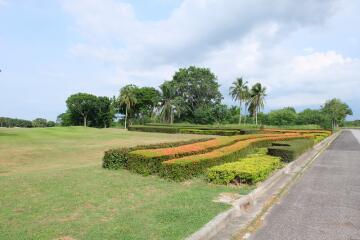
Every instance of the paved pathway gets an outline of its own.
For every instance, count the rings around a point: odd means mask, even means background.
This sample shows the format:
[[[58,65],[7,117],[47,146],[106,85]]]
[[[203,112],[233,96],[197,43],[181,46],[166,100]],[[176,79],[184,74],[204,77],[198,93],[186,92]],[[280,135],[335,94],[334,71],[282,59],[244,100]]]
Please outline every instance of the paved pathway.
[[[295,185],[291,188],[289,192],[278,204],[273,207],[265,218],[263,226],[248,239],[255,240],[360,240],[360,130],[345,130],[333,143],[312,165]]]

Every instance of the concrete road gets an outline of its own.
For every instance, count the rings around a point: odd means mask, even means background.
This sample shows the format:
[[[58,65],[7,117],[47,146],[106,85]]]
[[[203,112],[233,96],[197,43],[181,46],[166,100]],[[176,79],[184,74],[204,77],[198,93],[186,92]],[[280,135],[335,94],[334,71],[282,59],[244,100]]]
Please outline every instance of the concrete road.
[[[318,157],[315,161],[281,201],[273,207],[265,217],[263,225],[253,234],[248,238],[254,240],[360,240],[360,130],[345,130],[341,134],[323,154]]]

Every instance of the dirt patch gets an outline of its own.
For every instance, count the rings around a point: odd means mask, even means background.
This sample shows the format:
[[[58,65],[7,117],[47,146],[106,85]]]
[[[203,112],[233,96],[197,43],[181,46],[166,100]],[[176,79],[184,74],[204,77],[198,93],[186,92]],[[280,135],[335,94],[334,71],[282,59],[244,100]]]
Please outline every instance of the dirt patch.
[[[226,193],[220,193],[218,197],[214,200],[212,201],[216,202],[230,204],[230,205],[235,201],[241,197],[241,195],[237,193],[228,193],[224,192]]]

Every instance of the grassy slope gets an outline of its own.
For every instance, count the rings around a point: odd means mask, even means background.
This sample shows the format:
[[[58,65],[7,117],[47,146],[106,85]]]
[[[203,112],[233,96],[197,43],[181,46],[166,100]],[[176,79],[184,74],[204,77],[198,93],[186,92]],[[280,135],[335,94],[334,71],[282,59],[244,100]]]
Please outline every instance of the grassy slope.
[[[146,133],[128,132],[114,129],[53,128],[51,129],[0,129],[0,184],[0,239],[54,239],[62,237],[70,237],[76,239],[180,239],[199,228],[214,216],[228,207],[211,201],[220,193],[225,191],[238,192],[243,190],[211,185],[199,180],[183,183],[174,183],[155,177],[144,177],[124,171],[112,171],[104,170],[100,167],[103,151],[112,146],[125,146],[173,140],[174,141],[190,139],[196,136]]]

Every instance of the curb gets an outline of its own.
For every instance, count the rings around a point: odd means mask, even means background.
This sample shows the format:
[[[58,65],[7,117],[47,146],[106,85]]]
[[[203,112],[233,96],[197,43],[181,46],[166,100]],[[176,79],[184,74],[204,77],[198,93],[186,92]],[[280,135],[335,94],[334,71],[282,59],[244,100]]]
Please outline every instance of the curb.
[[[232,235],[219,237],[216,236],[227,230],[234,233],[239,231],[239,229],[246,226],[251,223],[265,207],[269,199],[275,195],[279,195],[284,190],[292,184],[310,165],[331,144],[339,135],[342,132],[340,131],[333,134],[314,146],[312,149],[303,154],[294,161],[290,163],[272,175],[272,176],[262,183],[254,190],[251,193],[236,200],[232,203],[233,207],[226,211],[219,214],[199,230],[186,238],[186,240],[197,240],[220,239],[230,239]],[[235,226],[231,223],[237,219]]]

